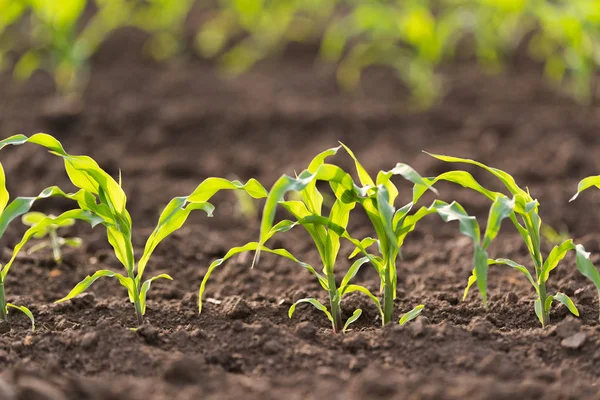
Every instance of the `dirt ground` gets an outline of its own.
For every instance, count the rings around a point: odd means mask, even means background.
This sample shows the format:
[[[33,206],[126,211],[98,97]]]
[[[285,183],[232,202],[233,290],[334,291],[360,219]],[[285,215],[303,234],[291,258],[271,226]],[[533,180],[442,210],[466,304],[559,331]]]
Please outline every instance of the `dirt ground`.
[[[422,318],[408,325],[380,328],[377,312],[365,297],[350,296],[342,303],[346,318],[359,306],[365,313],[347,335],[333,335],[326,319],[312,307],[299,307],[292,321],[286,316],[289,305],[300,297],[325,295],[311,275],[291,262],[265,255],[257,268],[250,270],[250,257],[237,257],[216,272],[208,286],[204,313],[197,315],[197,290],[209,264],[230,248],[258,238],[258,221],[245,219],[236,212],[236,198],[230,193],[216,196],[217,211],[211,220],[198,213],[178,232],[160,244],[148,268],[153,273],[169,272],[175,281],[155,283],[149,295],[147,324],[134,333],[134,312],[122,287],[112,280],[98,281],[86,295],[63,305],[52,304],[86,275],[100,268],[120,269],[101,229],[77,225],[70,231],[86,240],[83,249],[67,251],[63,265],[55,266],[47,252],[18,258],[6,283],[9,301],[31,307],[39,327],[32,335],[26,317],[12,313],[12,331],[0,335],[0,399],[132,399],[457,399],[600,399],[600,330],[596,291],[577,271],[571,255],[552,274],[551,291],[561,290],[574,298],[583,316],[573,320],[563,306],[554,307],[551,327],[541,329],[533,311],[533,290],[522,275],[506,268],[490,269],[490,308],[485,311],[475,290],[464,303],[460,298],[471,269],[472,247],[454,224],[444,225],[437,216],[428,217],[407,240],[399,267],[398,315],[421,303],[427,305]],[[212,64],[192,57],[156,66],[137,54],[141,35],[120,33],[108,42],[95,57],[90,83],[79,109],[67,107],[54,96],[50,78],[38,73],[27,85],[15,86],[6,75],[0,75],[0,136],[45,131],[58,137],[70,153],[91,155],[112,175],[121,170],[134,226],[136,251],[141,250],[163,207],[172,197],[189,194],[206,176],[257,178],[268,188],[281,174],[303,170],[315,154],[342,141],[352,147],[369,171],[392,168],[396,162],[405,162],[430,177],[448,168],[420,150],[474,158],[508,171],[540,201],[542,218],[553,227],[565,229],[591,251],[599,254],[600,193],[589,192],[570,205],[579,178],[600,172],[600,108],[578,104],[545,84],[534,66],[517,64],[498,77],[485,76],[468,63],[446,68],[448,93],[441,103],[425,113],[409,110],[406,93],[390,72],[374,69],[366,73],[359,93],[341,94],[330,71],[314,65],[314,49],[298,47],[238,78],[223,81]],[[1,158],[12,195],[32,195],[55,183],[70,190],[60,161],[34,146],[3,149]],[[273,245],[286,247],[300,259],[318,266],[318,255],[301,229],[280,235]],[[459,201],[485,225],[488,201],[451,185],[439,185],[442,199]],[[491,255],[528,263],[526,248],[508,225],[491,250]],[[24,229],[15,222],[1,242],[5,262]],[[350,230],[355,237],[370,235],[369,225],[357,208]],[[378,286],[376,271],[365,267],[357,280],[375,292]],[[64,200],[39,203],[42,210],[60,213],[72,205]],[[349,265],[347,244],[336,268],[342,274]],[[492,177],[471,169],[483,183],[496,188]],[[352,165],[342,153],[334,159],[347,168]],[[572,335],[581,332],[586,340],[573,346]],[[402,183],[405,201],[411,187]]]

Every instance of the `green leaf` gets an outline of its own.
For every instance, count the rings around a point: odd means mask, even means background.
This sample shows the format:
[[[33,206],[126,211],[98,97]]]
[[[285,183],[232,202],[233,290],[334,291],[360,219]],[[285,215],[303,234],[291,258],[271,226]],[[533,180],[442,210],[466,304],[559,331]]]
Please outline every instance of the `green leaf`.
[[[375,186],[375,183],[366,170],[358,160],[352,150],[344,144],[340,142],[340,143],[353,160],[354,160],[359,180],[363,186],[367,185],[373,187]]]
[[[585,251],[585,248],[581,245],[576,245],[576,261],[577,267],[581,274],[593,282],[597,289],[600,294],[600,274],[596,268],[593,264],[590,259],[590,253]]]
[[[146,242],[143,253],[137,265],[137,279],[141,280],[147,263],[158,244],[168,236],[182,227],[190,214],[194,210],[202,210],[206,212],[208,216],[212,216],[214,208],[212,204],[205,202],[189,203],[189,197],[176,197],[170,201],[161,214],[158,221],[157,225]]]
[[[499,169],[486,166],[485,164],[469,159],[448,156],[433,154],[425,152],[427,154],[433,157],[446,162],[455,163],[465,163],[478,166],[486,170],[491,173],[499,179],[507,188],[511,193],[511,194],[516,195],[520,194],[526,197],[528,197],[527,193],[517,185],[513,177],[509,174]]]
[[[538,283],[543,283],[547,281],[549,277],[550,272],[557,267],[558,263],[563,259],[570,250],[574,250],[575,246],[572,239],[568,239],[558,246],[554,246],[554,247],[545,261],[542,268],[542,272],[540,275]]]
[[[370,292],[366,287],[360,285],[350,284],[343,287],[343,290],[338,289],[338,293],[340,293],[340,299],[343,295],[355,292],[359,292],[364,294],[368,297],[374,302],[377,307],[380,314],[383,319],[383,310],[380,303],[379,299]]]
[[[350,325],[359,319],[359,318],[362,314],[362,310],[361,309],[357,309],[357,311],[356,309],[350,318],[348,318],[348,319],[344,325],[343,329],[343,333],[345,333]]]
[[[12,257],[4,266],[1,273],[2,281],[6,276],[11,266],[20,251],[27,242],[38,233],[44,230],[50,225],[58,223],[66,219],[73,219],[82,220],[89,223],[93,227],[102,221],[102,219],[92,213],[78,209],[68,211],[55,218],[51,217],[46,218],[27,230],[19,243],[14,247]]]
[[[2,165],[0,162],[0,215],[1,215],[9,201],[9,194],[6,188],[6,182],[4,170]]]
[[[579,317],[579,312],[573,301],[566,294],[559,292],[554,295],[554,300],[555,300],[565,305],[572,314]]]
[[[302,303],[308,303],[312,305],[317,309],[321,311],[326,314],[327,318],[332,322],[333,322],[333,318],[331,314],[324,305],[317,300],[313,298],[305,298],[297,301],[289,308],[288,313],[289,318],[292,318],[294,312],[297,306],[298,305]]]
[[[92,276],[87,276],[80,282],[64,297],[54,302],[59,303],[69,300],[86,291],[94,282],[100,278],[105,277],[116,277],[121,282],[127,279],[129,279],[118,273],[108,270],[100,270],[95,272]]]
[[[60,245],[65,245],[71,248],[80,248],[83,242],[82,238],[74,237],[72,238],[59,238],[59,241]]]
[[[32,313],[27,307],[23,306],[19,306],[9,303],[7,303],[7,308],[12,308],[22,312],[24,314],[28,317],[31,322],[31,327],[32,325],[31,331],[34,332],[35,330],[35,322],[34,317]]]
[[[457,170],[459,171],[452,171],[441,174],[435,178],[429,180],[430,184],[434,184],[440,181],[446,181],[458,184],[464,187],[475,191],[487,197],[492,201],[501,193],[488,190],[479,184],[475,178],[469,173],[465,171]],[[415,187],[424,192],[426,190],[420,184]]]
[[[584,179],[580,181],[578,185],[577,192],[570,200],[570,201],[574,201],[579,195],[582,192],[590,188],[596,186],[594,187],[600,188],[600,175],[596,176],[591,176]]]
[[[475,246],[474,255],[474,268],[476,272],[476,276],[477,278],[476,282],[481,295],[483,304],[486,309],[487,307],[487,284],[488,262],[488,255],[486,251],[479,246]]]
[[[341,282],[339,289],[342,294],[344,289],[356,275],[360,269],[365,263],[369,262],[369,257],[362,257],[354,262],[348,270]]]
[[[417,306],[410,311],[406,313],[400,318],[399,323],[401,326],[404,325],[410,321],[413,320],[419,316],[424,308],[423,304]]]
[[[536,298],[534,305],[535,312],[538,319],[542,325],[543,326],[544,325],[543,318],[543,313],[540,297]]]
[[[553,301],[554,301],[554,296],[548,296],[545,301],[544,308],[545,311],[548,312],[549,312]]]
[[[369,237],[365,238],[360,241],[360,248],[359,246],[355,246],[355,248],[348,258],[351,259],[363,251],[364,251],[368,248],[374,244],[379,243],[377,239]]]
[[[539,287],[537,283],[529,271],[526,267],[508,259],[501,258],[494,260],[488,260],[488,265],[499,264],[506,265],[516,269],[525,275],[536,291],[538,293]]]
[[[259,199],[267,197],[267,192],[263,186],[255,179],[248,180],[246,184],[243,184],[239,181],[235,180],[231,181],[221,178],[212,177],[206,179],[192,192],[188,198],[188,201],[192,203],[203,203],[207,201],[220,190],[242,190],[255,199]]]
[[[498,234],[503,220],[509,217],[513,212],[515,204],[515,200],[499,194],[494,201],[490,209],[486,230],[482,246],[483,249],[487,249],[488,247]]]
[[[21,219],[23,224],[27,225],[28,226],[33,226],[38,223],[45,218],[46,218],[46,214],[39,212],[29,212],[25,214],[24,214]]]
[[[217,268],[229,259],[234,256],[241,253],[251,251],[256,251],[261,245],[257,242],[250,242],[243,246],[230,249],[224,257],[216,260],[211,263],[203,279],[198,293],[199,313],[202,313],[202,300],[204,291],[209,278],[216,268]],[[270,249],[262,245],[261,250],[284,257],[296,263],[305,268],[317,278],[322,287],[326,290],[328,290],[327,279],[320,274],[310,265],[300,261],[286,250],[284,249]]]
[[[147,280],[143,283],[141,287],[139,297],[140,295],[140,302],[142,315],[145,315],[146,307],[146,301],[147,293],[151,287],[151,284],[154,280],[161,279],[173,280],[172,277],[167,274],[161,274]]]
[[[468,279],[468,281],[463,293],[463,297],[462,300],[464,301],[467,297],[470,289],[475,282],[476,284],[477,278],[477,274],[475,268],[474,270],[473,268],[472,273]]]

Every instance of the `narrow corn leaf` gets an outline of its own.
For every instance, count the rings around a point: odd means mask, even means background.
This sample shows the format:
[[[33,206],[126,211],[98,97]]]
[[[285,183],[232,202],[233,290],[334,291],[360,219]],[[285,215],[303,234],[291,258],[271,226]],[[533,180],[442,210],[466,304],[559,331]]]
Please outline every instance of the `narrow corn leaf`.
[[[369,186],[374,187],[375,183],[366,170],[358,160],[352,150],[344,144],[340,142],[340,143],[353,160],[354,160],[359,180],[363,186]]]
[[[548,312],[549,312],[550,309],[553,301],[554,301],[554,296],[548,296],[545,301],[544,308],[545,311]]]
[[[60,228],[69,227],[73,226],[75,224],[75,220],[71,219],[66,219],[56,224],[56,226]]]
[[[73,238],[59,238],[59,241],[60,245],[66,245],[67,247],[74,248],[78,248],[82,246],[83,241],[81,238],[75,237]]]
[[[597,289],[600,295],[600,274],[596,268],[593,264],[590,259],[590,253],[586,252],[585,248],[581,245],[576,245],[576,261],[577,267],[581,274],[583,275],[593,282]]]
[[[140,291],[140,299],[141,309],[142,315],[145,315],[146,307],[146,300],[147,294],[151,287],[151,285],[154,280],[161,279],[166,279],[172,281],[172,277],[167,274],[160,274],[145,281],[142,285]]]
[[[4,170],[2,165],[0,162],[0,216],[8,203],[10,197],[7,189],[6,188],[6,180]]]
[[[69,155],[58,140],[48,134],[40,133],[27,138],[25,135],[16,135],[8,138],[0,142],[0,150],[7,145],[20,145],[28,142],[40,145],[48,149],[50,152],[63,158],[67,174],[74,185],[96,195],[103,196],[115,213],[121,214],[125,217],[126,212],[125,208],[126,200],[125,194],[118,183],[109,175],[103,170],[99,166],[94,160],[86,156],[77,156]]]
[[[354,262],[348,270],[342,280],[340,285],[339,290],[343,292],[345,286],[349,285],[349,283],[357,274],[360,269],[365,263],[369,262],[369,257],[362,257]]]
[[[0,237],[2,236],[11,221],[20,216],[28,212],[31,208],[36,200],[47,198],[53,196],[60,196],[76,200],[82,193],[68,194],[62,191],[59,187],[54,186],[44,189],[37,197],[18,197],[8,204],[0,215]]]
[[[492,201],[501,193],[488,190],[478,183],[478,182],[470,173],[460,170],[455,171],[451,171],[441,174],[433,179],[429,179],[430,184],[434,184],[440,181],[446,181],[454,183],[482,194]],[[415,188],[418,189],[418,193],[426,191],[426,189],[420,185]]]
[[[488,247],[498,234],[503,220],[509,217],[513,212],[515,204],[515,200],[502,195],[499,195],[494,201],[490,209],[487,225],[482,245],[483,250],[488,248]]]
[[[144,250],[137,266],[137,274],[138,280],[141,280],[147,263],[159,243],[172,233],[181,228],[193,210],[204,210],[210,218],[214,210],[214,206],[207,202],[189,203],[189,198],[185,197],[176,197],[170,201],[161,214],[156,227],[146,242]]]
[[[424,308],[424,304],[423,306],[422,304],[417,306],[410,311],[406,313],[400,318],[399,323],[401,326],[404,325],[412,320],[413,320],[419,316]]]
[[[71,299],[84,292],[97,280],[103,277],[116,277],[122,283],[129,278],[127,278],[120,274],[109,270],[99,270],[92,275],[85,278],[80,282],[64,297],[54,302],[56,303],[60,303]],[[128,289],[130,287],[126,286]]]
[[[446,162],[455,163],[465,163],[478,166],[486,170],[491,173],[499,179],[507,188],[513,195],[521,194],[527,196],[527,193],[518,186],[512,176],[504,171],[496,168],[489,167],[484,164],[474,160],[468,159],[434,154],[425,152],[427,154],[433,157]]]
[[[374,244],[379,243],[377,239],[369,237],[368,237],[361,240],[360,243],[361,246],[355,246],[355,248],[348,258],[351,259],[363,251],[364,251]]]
[[[598,176],[591,176],[584,179],[580,181],[578,185],[577,192],[570,200],[570,201],[574,201],[579,195],[582,192],[586,190],[591,187],[595,187],[600,188],[600,175]]]
[[[28,317],[31,323],[31,331],[34,332],[35,330],[35,321],[34,317],[32,313],[27,307],[23,306],[19,306],[9,303],[7,303],[7,308],[11,308],[20,311]]]
[[[535,280],[529,271],[526,267],[508,259],[500,258],[501,259],[491,260],[493,259],[488,260],[488,264],[491,265],[497,264],[506,265],[511,267],[519,271],[525,275],[537,292],[539,289],[538,283]]]
[[[361,309],[356,309],[350,318],[348,318],[348,319],[344,325],[343,329],[343,333],[345,333],[350,325],[358,320],[362,314],[362,310]]]
[[[473,268],[472,273],[468,279],[468,281],[463,293],[463,299],[462,297],[463,302],[467,297],[471,287],[477,280],[477,276],[475,268],[474,270]]]
[[[45,218],[46,218],[46,214],[39,212],[34,212],[36,211],[32,212],[29,212],[23,215],[21,219],[22,223],[28,226],[32,226],[38,223]]]
[[[188,198],[188,201],[192,203],[201,203],[206,202],[216,194],[219,190],[242,190],[255,199],[259,199],[267,197],[267,192],[263,186],[255,179],[248,180],[246,184],[242,184],[241,182],[236,180],[230,181],[226,179],[222,178],[211,177],[206,179],[192,192]]]
[[[314,180],[307,183],[306,187],[301,192],[301,197],[312,213],[318,214],[320,215],[322,211],[323,197],[316,187],[316,181]],[[307,169],[308,172],[316,174],[318,170],[325,162],[326,158],[335,155],[339,149],[338,147],[327,150],[317,155],[310,163]]]
[[[572,239],[568,239],[558,246],[554,246],[554,247],[545,261],[542,268],[542,272],[539,278],[539,284],[547,281],[549,277],[550,272],[557,267],[559,262],[563,259],[570,250],[574,250],[575,246]]]
[[[55,218],[48,217],[26,231],[21,241],[14,247],[12,257],[4,266],[1,273],[2,279],[3,281],[6,276],[11,266],[20,251],[30,239],[49,225],[59,222],[65,219],[73,219],[82,220],[89,223],[93,227],[102,222],[101,218],[89,212],[77,209],[75,210],[68,211]]]
[[[555,300],[565,305],[572,314],[579,317],[579,312],[576,306],[572,300],[571,301],[570,297],[563,293],[559,292],[554,295],[554,300]]]
[[[543,326],[544,325],[543,318],[543,311],[541,301],[538,296],[538,298],[536,298],[534,305],[535,312],[538,319],[542,325]]]
[[[297,306],[298,305],[304,303],[308,303],[312,305],[317,309],[321,311],[326,314],[327,318],[332,322],[333,322],[333,318],[331,314],[323,304],[316,299],[312,298],[305,298],[297,301],[289,308],[288,313],[289,318],[292,318],[293,314],[294,313]]]
[[[376,305],[381,316],[383,316],[383,310],[380,303],[379,299],[370,292],[366,287],[359,285],[354,284],[350,284],[339,288],[338,291],[340,299],[343,295],[355,292],[359,292],[364,294],[372,300]]]
[[[399,175],[416,185],[423,186],[437,194],[439,194],[437,190],[433,187],[429,181],[421,176],[418,172],[408,165],[402,163],[398,163],[393,169],[389,171],[392,175]]]
[[[300,261],[286,250],[284,249],[270,249],[264,246],[262,246],[257,242],[250,242],[243,246],[230,249],[224,257],[216,260],[211,263],[203,279],[198,293],[199,309],[199,313],[202,313],[202,300],[204,291],[209,278],[216,268],[217,268],[233,256],[244,252],[255,251],[260,247],[262,251],[278,255],[288,259],[296,263],[305,268],[315,276],[316,276],[323,289],[328,290],[327,279],[320,274],[310,265]]]

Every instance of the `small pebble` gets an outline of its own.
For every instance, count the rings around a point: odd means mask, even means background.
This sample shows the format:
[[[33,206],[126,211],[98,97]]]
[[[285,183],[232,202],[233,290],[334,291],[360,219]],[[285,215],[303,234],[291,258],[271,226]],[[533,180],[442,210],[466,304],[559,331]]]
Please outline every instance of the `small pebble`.
[[[586,340],[587,336],[584,332],[580,332],[573,335],[563,339],[561,342],[561,346],[562,346],[568,349],[578,349],[582,347]]]

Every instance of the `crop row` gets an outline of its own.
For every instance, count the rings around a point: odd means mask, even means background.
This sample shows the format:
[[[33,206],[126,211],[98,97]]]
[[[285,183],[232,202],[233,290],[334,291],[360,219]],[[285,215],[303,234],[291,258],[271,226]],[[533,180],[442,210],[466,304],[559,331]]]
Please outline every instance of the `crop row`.
[[[199,289],[199,312],[202,312],[202,297],[211,274],[228,259],[243,252],[255,252],[252,267],[259,261],[261,252],[272,253],[293,261],[312,274],[329,297],[328,306],[313,298],[298,299],[289,309],[290,319],[299,304],[308,303],[324,313],[331,322],[334,332],[343,332],[360,317],[362,311],[358,308],[347,321],[342,321],[341,300],[345,295],[355,292],[362,293],[373,301],[379,311],[383,325],[392,322],[397,286],[397,263],[405,238],[426,215],[438,214],[444,222],[458,221],[460,233],[470,238],[474,245],[472,272],[463,295],[474,285],[478,288],[483,304],[487,307],[488,268],[492,265],[505,265],[520,271],[530,282],[536,294],[535,312],[543,327],[549,323],[550,309],[555,302],[562,303],[576,317],[580,313],[572,300],[564,293],[549,294],[547,286],[551,273],[568,252],[575,251],[577,269],[594,283],[600,294],[600,275],[583,247],[568,239],[555,246],[546,257],[541,250],[541,219],[538,212],[539,203],[507,173],[472,160],[430,154],[441,161],[475,165],[489,172],[503,184],[510,195],[485,189],[468,171],[454,170],[430,179],[423,177],[408,165],[399,163],[390,171],[380,171],[372,178],[345,144],[318,154],[304,171],[294,177],[283,175],[268,192],[255,178],[244,183],[213,177],[207,178],[188,196],[173,198],[163,210],[155,228],[147,240],[141,257],[136,261],[132,241],[132,221],[126,206],[126,195],[121,186],[121,178],[117,181],[107,173],[91,157],[68,154],[58,140],[48,134],[16,135],[0,141],[0,150],[8,145],[37,144],[63,159],[66,172],[78,192],[68,194],[56,186],[48,187],[35,197],[19,197],[10,202],[3,169],[0,163],[0,238],[11,221],[19,217],[30,227],[15,247],[11,258],[0,270],[0,320],[6,324],[9,309],[17,309],[30,317],[34,329],[34,317],[27,307],[6,302],[4,281],[18,254],[30,239],[48,237],[29,251],[51,246],[56,261],[60,260],[60,246],[65,245],[76,247],[80,244],[79,238],[61,238],[56,230],[81,219],[92,226],[101,225],[106,228],[107,238],[125,273],[100,270],[82,280],[59,302],[67,301],[84,292],[100,277],[113,277],[128,290],[129,299],[134,306],[138,325],[143,325],[147,294],[156,279],[172,279],[168,274],[161,274],[144,280],[144,272],[153,252],[160,242],[183,225],[192,211],[201,209],[210,217],[215,207],[208,201],[220,190],[242,190],[255,199],[266,198],[260,226],[259,240],[229,250],[224,257],[211,263]],[[486,227],[483,233],[475,217],[469,215],[459,203],[435,200],[430,206],[415,207],[427,190],[436,193],[435,184],[441,181],[452,182],[485,196],[491,204]],[[521,236],[531,256],[533,270],[506,258],[489,259],[487,249],[496,237],[503,221],[509,219]],[[320,257],[322,269],[318,269],[300,260],[285,249],[273,249],[267,246],[270,239],[299,226],[304,228],[312,239]],[[75,201],[78,207],[57,216],[29,212],[35,201],[53,196],[64,197]],[[358,204],[372,224],[374,237],[354,238],[346,229],[351,213]],[[373,294],[369,289],[354,282],[357,273],[365,264],[374,267],[380,277],[380,293]],[[334,274],[342,240],[351,242],[355,250],[348,257],[355,260],[339,283]],[[340,167],[326,160],[343,148],[354,161],[359,182]],[[394,205],[400,191],[391,179],[398,175],[413,184],[412,201],[398,208]],[[333,195],[333,205],[324,208],[324,197],[317,185],[319,181],[328,183]],[[600,175],[581,180],[576,195],[593,186],[600,187]],[[425,306],[419,305],[401,316],[399,323],[403,324],[417,317]],[[292,218],[275,223],[277,207],[285,209]]]

